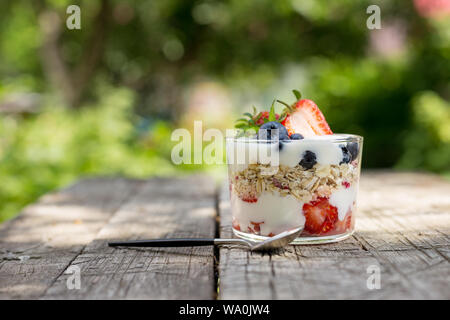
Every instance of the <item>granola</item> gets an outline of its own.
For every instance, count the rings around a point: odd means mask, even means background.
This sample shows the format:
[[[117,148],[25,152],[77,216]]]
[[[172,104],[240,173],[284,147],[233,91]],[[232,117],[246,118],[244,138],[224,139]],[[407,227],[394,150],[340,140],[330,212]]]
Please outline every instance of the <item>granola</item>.
[[[300,164],[294,167],[290,167],[281,165],[276,168],[279,170],[272,170],[272,174],[268,174],[270,171],[269,165],[257,164],[251,164],[245,169],[241,171],[235,171],[231,170],[232,183],[232,190],[241,198],[250,195],[258,196],[264,192],[276,193],[282,196],[292,195],[300,201],[304,203],[311,201],[318,197],[329,197],[332,192],[347,183],[353,184],[358,178],[358,170],[353,164],[347,163],[337,165],[324,165],[316,164],[311,169],[305,170]]]

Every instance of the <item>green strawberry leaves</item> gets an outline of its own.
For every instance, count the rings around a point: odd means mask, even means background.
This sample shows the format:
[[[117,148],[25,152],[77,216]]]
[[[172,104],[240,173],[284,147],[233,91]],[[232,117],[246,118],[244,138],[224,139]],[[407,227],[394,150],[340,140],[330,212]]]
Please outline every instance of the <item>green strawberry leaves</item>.
[[[273,100],[270,110],[269,114],[268,121],[276,121],[276,118],[274,108],[275,100]]]
[[[294,90],[291,91],[294,93],[294,94],[298,102],[299,99],[300,100],[302,95],[301,95],[300,91],[294,89]]]
[[[253,105],[253,114],[247,112],[243,114],[245,117],[237,119],[236,121],[235,128],[243,130],[244,132],[248,130],[253,130],[258,131],[259,127],[259,126],[256,125],[255,120],[258,113],[256,108]]]
[[[268,117],[262,119],[262,123],[266,123],[272,121],[283,122],[288,115],[294,111],[293,107],[295,104],[290,105],[283,101],[279,100],[273,100],[269,113]],[[260,121],[256,123],[262,116],[262,112],[258,112],[255,106],[252,106],[253,114],[248,112],[244,113],[244,117],[240,118],[236,121],[235,127],[244,131],[251,130],[258,131],[260,126],[262,125]],[[277,102],[285,106],[285,108],[277,120],[276,116],[274,104]],[[300,100],[302,96],[299,90],[292,90],[297,100]]]
[[[277,100],[275,101],[285,106],[287,108],[285,108],[280,116],[280,117],[279,121],[282,122],[286,118],[288,114],[293,112],[295,103],[291,105],[285,102],[280,100]],[[299,90],[292,90],[293,93],[298,101],[300,100],[302,96]]]

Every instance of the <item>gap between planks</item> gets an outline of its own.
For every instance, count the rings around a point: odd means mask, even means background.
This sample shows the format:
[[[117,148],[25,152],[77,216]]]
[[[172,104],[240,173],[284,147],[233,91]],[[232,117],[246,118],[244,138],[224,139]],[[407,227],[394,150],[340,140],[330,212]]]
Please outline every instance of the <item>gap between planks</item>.
[[[319,246],[303,246],[289,247],[279,255],[270,255],[250,254],[239,249],[221,248],[220,276],[222,280],[219,299],[269,299],[273,298],[298,299],[306,298],[311,299],[394,298],[450,298],[450,293],[447,286],[449,273],[447,253],[449,249],[448,232],[449,228],[448,217],[450,206],[450,184],[434,175],[426,174],[371,171],[364,173],[361,180],[357,232],[350,238],[338,243]],[[381,268],[384,286],[381,290],[369,291],[365,288],[366,270],[360,266],[375,264]],[[231,236],[229,200],[224,189],[220,206],[221,222],[221,237]],[[340,279],[333,277],[333,273],[340,275]]]
[[[162,248],[148,250],[125,248],[120,249],[107,247],[107,240],[116,239],[170,237],[213,237],[216,232],[217,202],[216,189],[211,179],[204,177],[187,177],[182,179],[150,180],[116,212],[98,233],[93,241],[71,262],[82,267],[85,286],[80,292],[66,292],[65,283],[67,276],[63,273],[48,290],[44,298],[49,299],[57,298],[63,295],[69,298],[110,298],[119,299],[123,298],[152,299],[215,299],[216,283],[214,278],[215,264],[212,247]],[[212,283],[213,288],[206,285]]]

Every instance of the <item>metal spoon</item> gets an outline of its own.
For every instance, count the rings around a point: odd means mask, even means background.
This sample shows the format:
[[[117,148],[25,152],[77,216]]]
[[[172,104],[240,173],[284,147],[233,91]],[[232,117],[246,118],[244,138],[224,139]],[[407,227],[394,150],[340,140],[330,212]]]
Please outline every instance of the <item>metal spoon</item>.
[[[280,233],[261,242],[255,242],[242,239],[198,238],[165,239],[136,240],[132,241],[114,242],[109,242],[108,245],[112,247],[122,246],[123,247],[177,247],[196,246],[219,245],[241,245],[245,246],[252,251],[261,250],[267,250],[281,248],[287,245],[295,239],[300,234],[304,227],[299,227]]]

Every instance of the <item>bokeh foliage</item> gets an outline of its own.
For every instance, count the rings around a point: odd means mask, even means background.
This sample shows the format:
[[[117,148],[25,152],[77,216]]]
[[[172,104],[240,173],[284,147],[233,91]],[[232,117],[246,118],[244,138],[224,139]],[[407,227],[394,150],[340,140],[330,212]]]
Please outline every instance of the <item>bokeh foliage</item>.
[[[230,119],[254,105],[267,108],[275,97],[292,102],[290,89],[300,89],[304,97],[315,100],[326,116],[333,131],[364,135],[364,166],[433,171],[450,177],[450,28],[449,9],[424,8],[417,0],[400,1],[254,0],[205,0],[191,1],[179,0],[131,1],[107,0],[2,0],[0,4],[0,182],[0,221],[14,215],[23,206],[49,190],[61,187],[85,175],[121,175],[144,178],[153,175],[171,175],[199,169],[209,169],[204,166],[174,166],[170,160],[170,133],[178,126],[190,126],[191,119],[210,119],[213,127],[233,127]],[[82,30],[69,30],[65,27],[66,7],[77,3],[82,9]],[[373,3],[381,7],[382,30],[368,30],[366,8]],[[196,108],[193,92],[199,92],[200,101],[208,100],[206,107]]]

